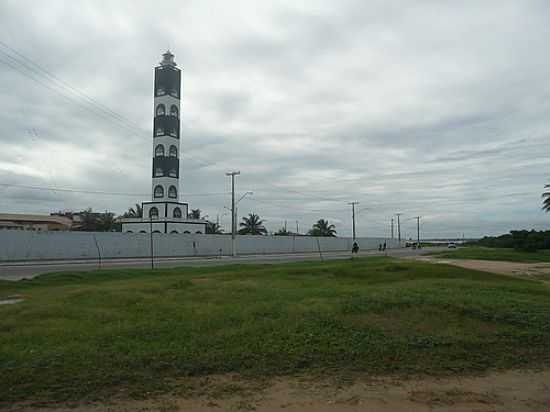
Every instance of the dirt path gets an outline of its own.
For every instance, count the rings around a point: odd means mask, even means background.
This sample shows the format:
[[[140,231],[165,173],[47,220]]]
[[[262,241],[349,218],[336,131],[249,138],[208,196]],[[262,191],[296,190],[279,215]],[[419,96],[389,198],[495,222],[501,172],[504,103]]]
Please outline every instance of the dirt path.
[[[98,412],[102,411],[117,412],[139,411],[144,412],[179,411],[194,411],[198,412],[219,411],[297,412],[354,411],[407,412],[427,411],[434,412],[444,411],[459,412],[469,411],[488,412],[513,411],[522,412],[526,411],[535,412],[550,411],[550,370],[537,372],[511,371],[478,377],[439,379],[432,378],[401,381],[392,379],[357,379],[352,383],[343,384],[332,381],[307,381],[294,378],[274,380],[259,390],[253,384],[244,382],[236,377],[218,377],[202,378],[203,389],[208,395],[197,395],[193,398],[168,396],[147,400],[111,400],[108,404],[76,405],[55,408],[17,407],[9,410],[23,412]]]
[[[508,275],[527,279],[538,280],[550,284],[550,263],[528,263],[501,261],[462,259],[450,259],[440,258],[433,256],[417,256],[404,258],[436,263],[449,264],[465,268]]]

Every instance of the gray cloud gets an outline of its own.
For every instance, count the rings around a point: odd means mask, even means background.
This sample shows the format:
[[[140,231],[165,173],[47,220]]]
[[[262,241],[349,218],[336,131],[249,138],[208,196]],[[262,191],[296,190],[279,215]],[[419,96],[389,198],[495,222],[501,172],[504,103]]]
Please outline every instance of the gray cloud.
[[[1,209],[12,212],[41,212],[89,207],[120,213],[142,199],[130,194],[150,193],[153,68],[166,48],[171,48],[184,72],[182,111],[182,189],[186,201],[228,224],[225,207],[229,204],[227,169],[241,169],[238,191],[254,190],[254,197],[243,199],[239,213],[254,211],[266,218],[270,229],[298,220],[302,230],[321,217],[335,221],[339,234],[350,234],[351,219],[348,201],[360,200],[358,231],[361,235],[388,235],[392,213],[404,212],[404,231],[414,233],[412,216],[421,215],[426,236],[476,236],[519,228],[547,228],[547,217],[540,210],[540,192],[547,181],[550,162],[545,152],[550,122],[550,65],[545,42],[550,34],[550,8],[545,1],[425,2],[412,6],[407,2],[318,1],[306,2],[250,2],[148,1],[107,3],[96,1],[71,2],[58,0],[44,4],[28,1],[0,2],[0,40],[94,100],[41,75],[29,62],[19,65],[13,52],[0,45],[0,183],[115,192],[129,195],[95,195],[0,186]]]

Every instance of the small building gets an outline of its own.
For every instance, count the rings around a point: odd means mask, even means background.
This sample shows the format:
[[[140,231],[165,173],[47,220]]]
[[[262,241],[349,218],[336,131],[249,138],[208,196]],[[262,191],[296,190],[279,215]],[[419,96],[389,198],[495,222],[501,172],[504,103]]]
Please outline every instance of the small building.
[[[180,233],[206,233],[207,221],[200,219],[188,219],[188,204],[180,201],[180,109],[181,87],[181,71],[174,60],[174,55],[168,50],[163,56],[159,66],[155,67],[153,125],[152,193],[151,201],[142,202],[142,218],[121,218],[122,232],[131,233],[141,232]]]
[[[44,215],[0,213],[0,230],[19,230],[42,231],[63,231],[70,230],[72,225],[72,220],[67,217]]]

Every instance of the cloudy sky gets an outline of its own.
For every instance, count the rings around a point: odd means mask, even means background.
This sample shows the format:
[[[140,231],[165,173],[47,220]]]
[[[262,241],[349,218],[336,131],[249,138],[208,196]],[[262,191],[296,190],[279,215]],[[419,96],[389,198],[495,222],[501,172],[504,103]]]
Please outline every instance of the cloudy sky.
[[[506,232],[514,228],[548,228],[550,217],[540,210],[543,184],[550,183],[548,145],[550,134],[550,2],[536,1],[409,1],[168,1],[0,1],[0,211],[44,213],[65,209],[78,210],[89,207],[121,213],[134,203],[150,199],[151,184],[153,68],[169,47],[183,71],[181,192],[192,208],[198,208],[227,227],[230,183],[224,172],[233,169],[242,171],[237,180],[237,193],[255,192],[240,203],[239,214],[259,213],[270,230],[278,230],[287,219],[288,228],[305,230],[322,217],[335,224],[339,235],[351,234],[351,201],[358,201],[357,229],[360,236],[389,235],[391,215],[401,211],[404,236],[414,236],[416,215],[422,216],[422,233],[428,237],[476,236]]]

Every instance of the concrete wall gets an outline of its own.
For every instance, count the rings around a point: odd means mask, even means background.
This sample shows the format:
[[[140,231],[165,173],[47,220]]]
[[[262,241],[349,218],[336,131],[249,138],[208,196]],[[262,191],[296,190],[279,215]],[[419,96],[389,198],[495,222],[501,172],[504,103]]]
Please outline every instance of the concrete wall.
[[[36,232],[0,230],[0,261],[22,260],[98,258],[98,248],[102,258],[141,257],[150,256],[150,235],[139,233],[100,233],[78,232]],[[322,251],[344,251],[351,250],[352,242],[351,238],[318,238],[306,236],[237,236],[237,249],[239,254],[258,254],[308,252],[318,252],[318,243]],[[227,235],[171,234],[161,234],[153,233],[154,255],[159,257],[231,255],[231,237]],[[381,238],[358,238],[357,242],[362,250],[378,248],[378,244],[386,242],[388,248],[398,247],[398,241]]]

